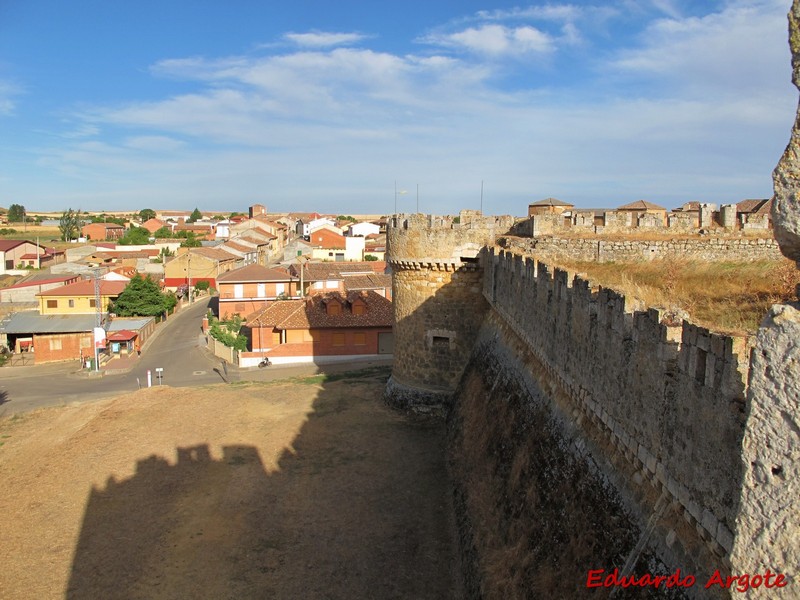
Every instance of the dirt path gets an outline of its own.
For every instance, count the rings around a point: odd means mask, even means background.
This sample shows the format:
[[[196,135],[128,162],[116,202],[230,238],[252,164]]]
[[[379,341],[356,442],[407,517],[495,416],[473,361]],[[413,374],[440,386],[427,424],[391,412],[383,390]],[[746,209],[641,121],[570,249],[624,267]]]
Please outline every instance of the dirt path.
[[[452,518],[441,423],[412,421],[387,409],[380,400],[384,376],[331,382],[224,385],[190,389],[153,388],[122,397],[89,404],[50,409],[0,422],[0,599],[169,598],[458,598]]]

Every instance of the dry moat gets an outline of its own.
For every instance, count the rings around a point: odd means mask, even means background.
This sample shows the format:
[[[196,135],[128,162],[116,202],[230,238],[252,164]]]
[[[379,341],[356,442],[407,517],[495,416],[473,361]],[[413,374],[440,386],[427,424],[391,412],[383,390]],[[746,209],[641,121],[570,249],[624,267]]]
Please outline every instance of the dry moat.
[[[409,418],[387,408],[381,400],[388,372],[378,371],[336,381],[298,380],[286,384],[215,386],[193,389],[156,388],[94,403],[51,409],[0,422],[0,540],[0,598],[218,598],[461,598],[450,490],[446,471],[443,422]]]

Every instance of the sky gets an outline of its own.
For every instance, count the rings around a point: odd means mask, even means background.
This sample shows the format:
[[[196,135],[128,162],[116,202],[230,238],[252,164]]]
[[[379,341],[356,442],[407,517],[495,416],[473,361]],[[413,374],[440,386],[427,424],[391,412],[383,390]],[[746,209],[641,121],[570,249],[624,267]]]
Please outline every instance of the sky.
[[[771,173],[788,141],[799,94],[792,84],[786,15],[792,0],[615,0],[600,2],[405,1],[305,0],[155,1],[83,0],[0,0],[0,206],[23,204],[28,211],[178,209],[241,211],[258,202],[273,212],[308,211],[342,214],[389,214],[395,211],[446,214],[481,207],[486,214],[525,215],[528,204],[551,196],[583,207],[613,208],[641,198],[673,209],[690,200],[723,204],[772,195]]]

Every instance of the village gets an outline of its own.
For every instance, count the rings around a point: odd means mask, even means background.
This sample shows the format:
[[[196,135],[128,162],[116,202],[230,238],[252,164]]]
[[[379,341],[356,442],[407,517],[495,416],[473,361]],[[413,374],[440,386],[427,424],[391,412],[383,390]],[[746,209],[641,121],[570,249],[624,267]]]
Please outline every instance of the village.
[[[391,358],[393,346],[392,282],[386,259],[386,216],[323,215],[318,213],[269,213],[265,205],[253,204],[245,214],[143,209],[139,213],[81,214],[70,209],[59,216],[22,212],[23,231],[0,240],[0,346],[3,365],[20,366],[72,361],[77,368],[97,372],[129,369],[161,322],[192,302],[205,301],[209,308],[201,323],[209,353],[242,368],[268,364],[321,363],[372,357]],[[610,209],[577,209],[568,202],[548,198],[528,204],[526,217],[507,217],[504,222],[525,238],[574,237],[709,235],[771,238],[770,199],[758,199],[720,206],[690,202],[671,210],[643,200]],[[464,210],[459,216],[434,218],[451,227],[468,227],[476,211]],[[0,211],[3,227],[18,226],[20,204]],[[156,303],[135,300],[145,293],[140,280],[152,281]],[[52,237],[56,225],[62,240]]]
[[[254,366],[265,358],[277,363],[304,362],[391,353],[391,278],[385,271],[385,220],[357,222],[354,217],[326,217],[316,213],[268,215],[264,206],[255,204],[245,213],[221,220],[179,211],[144,211],[126,223],[114,216],[108,221],[81,224],[79,242],[49,246],[32,239],[0,239],[0,276],[10,284],[0,288],[0,343],[9,366],[74,361],[79,368],[116,370],[139,355],[158,324],[175,311],[200,300],[211,303],[203,325],[211,351],[242,367]],[[140,278],[154,282],[164,303],[129,307],[129,296],[146,293],[130,284]],[[125,238],[144,229],[144,243],[129,244]],[[238,324],[232,337],[218,331],[232,319]]]

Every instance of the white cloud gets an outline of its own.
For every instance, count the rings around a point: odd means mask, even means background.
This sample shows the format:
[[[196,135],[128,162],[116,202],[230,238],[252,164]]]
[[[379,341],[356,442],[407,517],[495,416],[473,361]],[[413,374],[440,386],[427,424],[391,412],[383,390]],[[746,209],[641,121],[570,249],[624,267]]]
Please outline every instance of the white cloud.
[[[124,141],[124,145],[129,148],[156,153],[170,153],[178,151],[186,146],[184,142],[165,136],[137,136],[129,138]]]
[[[786,1],[738,2],[728,4],[722,11],[701,17],[667,18],[654,21],[641,35],[642,46],[619,52],[618,58],[610,64],[611,69],[619,74],[657,82],[671,95],[687,93],[697,95],[731,93],[749,96],[755,93],[773,93],[784,88],[790,80],[789,51],[785,38],[777,37],[774,32],[786,30]]]
[[[532,26],[508,27],[495,24],[490,24],[475,28],[468,28],[458,32],[447,34],[432,34],[422,39],[427,43],[452,48],[459,49],[490,56],[519,55],[531,53],[538,54],[547,54],[555,50],[553,38],[548,34]]]
[[[298,46],[316,48],[323,48],[328,47],[354,44],[364,40],[366,36],[358,33],[312,32],[306,33],[288,33],[284,35],[285,39],[292,42]]]

